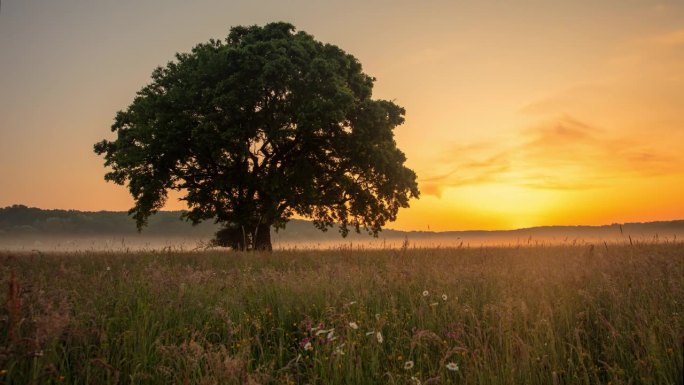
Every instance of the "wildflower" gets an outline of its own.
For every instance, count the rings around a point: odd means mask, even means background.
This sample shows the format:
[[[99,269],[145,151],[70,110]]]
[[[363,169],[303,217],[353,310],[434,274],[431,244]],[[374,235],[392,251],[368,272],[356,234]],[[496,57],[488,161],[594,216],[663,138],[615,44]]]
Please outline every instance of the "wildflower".
[[[454,372],[459,370],[459,367],[457,363],[453,362],[449,362],[446,366],[447,369]]]
[[[310,341],[310,338],[306,337],[308,338],[304,338],[300,343],[300,346],[305,350],[312,350],[313,348]],[[239,345],[238,346],[239,348]]]
[[[429,295],[429,291],[428,290],[424,290],[422,293],[423,297],[427,297]]]
[[[376,339],[378,342],[379,343],[383,343],[384,339],[381,333],[382,332],[377,332],[376,335]]]
[[[442,294],[442,297],[441,297],[443,301],[447,301],[448,297],[446,294]]]
[[[405,370],[409,370],[413,368],[414,366],[414,362],[410,360],[404,363],[404,368]]]
[[[417,377],[413,376],[412,375],[411,380],[415,385],[421,385],[421,382]]]
[[[106,271],[111,271],[111,267],[109,266],[107,266],[106,269]]]
[[[349,322],[349,327],[352,329],[356,330],[358,329],[358,325],[357,323],[352,321],[353,322]]]

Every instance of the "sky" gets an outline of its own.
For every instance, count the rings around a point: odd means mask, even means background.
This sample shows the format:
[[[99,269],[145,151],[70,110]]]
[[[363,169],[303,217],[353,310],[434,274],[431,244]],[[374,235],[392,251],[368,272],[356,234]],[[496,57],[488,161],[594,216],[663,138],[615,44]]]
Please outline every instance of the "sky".
[[[407,109],[406,122],[395,129],[396,144],[407,155],[407,166],[417,172],[421,197],[386,227],[404,230],[488,230],[550,225],[587,225],[684,219],[684,2],[627,0],[583,1],[514,0],[510,1],[365,0],[327,1],[303,0],[253,1],[186,0],[2,0],[0,11],[0,207],[18,203],[47,209],[126,210],[134,204],[125,187],[105,182],[103,160],[92,152],[94,142],[114,138],[110,130],[116,111],[127,108],[138,90],[149,82],[152,69],[173,59],[175,52],[188,52],[196,43],[225,38],[232,26],[287,21],[321,41],[334,44],[358,58],[366,73],[376,78],[374,97],[391,100]],[[165,209],[183,209],[183,204],[172,198]]]

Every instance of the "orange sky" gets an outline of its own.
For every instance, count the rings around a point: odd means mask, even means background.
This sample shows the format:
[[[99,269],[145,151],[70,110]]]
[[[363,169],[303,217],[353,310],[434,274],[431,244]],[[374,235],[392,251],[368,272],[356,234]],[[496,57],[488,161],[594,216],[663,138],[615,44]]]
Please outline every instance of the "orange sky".
[[[323,40],[337,45],[359,58],[366,72],[376,78],[375,97],[393,100],[407,109],[407,122],[396,130],[397,144],[408,156],[408,165],[417,172],[423,196],[387,227],[413,230],[504,229],[543,225],[599,224],[684,218],[684,2],[627,0],[552,2],[541,0],[517,1],[292,1],[64,1],[2,1],[0,26],[0,206],[18,203],[45,208],[68,208],[86,210],[127,210],[133,203],[124,188],[103,181],[102,160],[91,151],[93,142],[112,137],[109,128],[116,111],[126,107],[157,65],[166,63],[178,51],[187,51],[196,43],[225,36],[231,26],[287,21]],[[179,202],[168,202],[168,209],[183,208]]]

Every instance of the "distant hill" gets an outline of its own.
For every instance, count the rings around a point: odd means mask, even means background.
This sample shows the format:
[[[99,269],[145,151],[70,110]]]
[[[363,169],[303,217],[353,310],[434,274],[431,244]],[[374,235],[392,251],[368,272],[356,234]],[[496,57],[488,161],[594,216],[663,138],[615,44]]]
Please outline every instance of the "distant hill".
[[[274,244],[284,246],[302,244],[312,246],[322,246],[347,243],[372,247],[402,245],[406,240],[409,244],[421,246],[473,246],[485,244],[510,244],[561,243],[605,241],[620,241],[657,239],[684,240],[684,220],[657,222],[616,224],[601,226],[553,226],[501,231],[450,231],[444,232],[383,230],[377,239],[365,234],[352,233],[344,240],[335,227],[323,233],[306,220],[291,220],[285,229],[272,233]],[[150,217],[149,223],[139,235],[134,222],[126,212],[101,211],[89,212],[70,210],[46,210],[19,205],[14,205],[0,209],[0,248],[25,248],[43,244],[47,239],[92,239],[91,247],[97,247],[97,239],[125,239],[148,245],[150,239],[169,242],[181,239],[186,243],[211,240],[218,226],[210,221],[194,226],[188,222],[180,220],[181,211],[162,211]]]
[[[135,224],[126,212],[101,211],[95,212],[88,212],[73,210],[46,210],[19,205],[0,208],[0,236],[5,235],[123,235],[138,233]],[[144,233],[151,235],[211,236],[216,230],[217,226],[210,222],[204,223],[194,226],[189,223],[179,219],[182,212],[178,211],[164,211],[151,216],[149,220],[149,225],[144,228]]]

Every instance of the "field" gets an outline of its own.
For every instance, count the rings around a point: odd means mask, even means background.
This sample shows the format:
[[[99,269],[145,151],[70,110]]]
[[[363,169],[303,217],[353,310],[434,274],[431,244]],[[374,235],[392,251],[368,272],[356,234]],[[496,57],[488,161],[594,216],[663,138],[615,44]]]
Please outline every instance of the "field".
[[[228,252],[44,253],[0,253],[0,384],[615,384],[681,384],[684,377],[684,243],[656,243],[433,249],[280,251],[269,254],[244,254]]]

